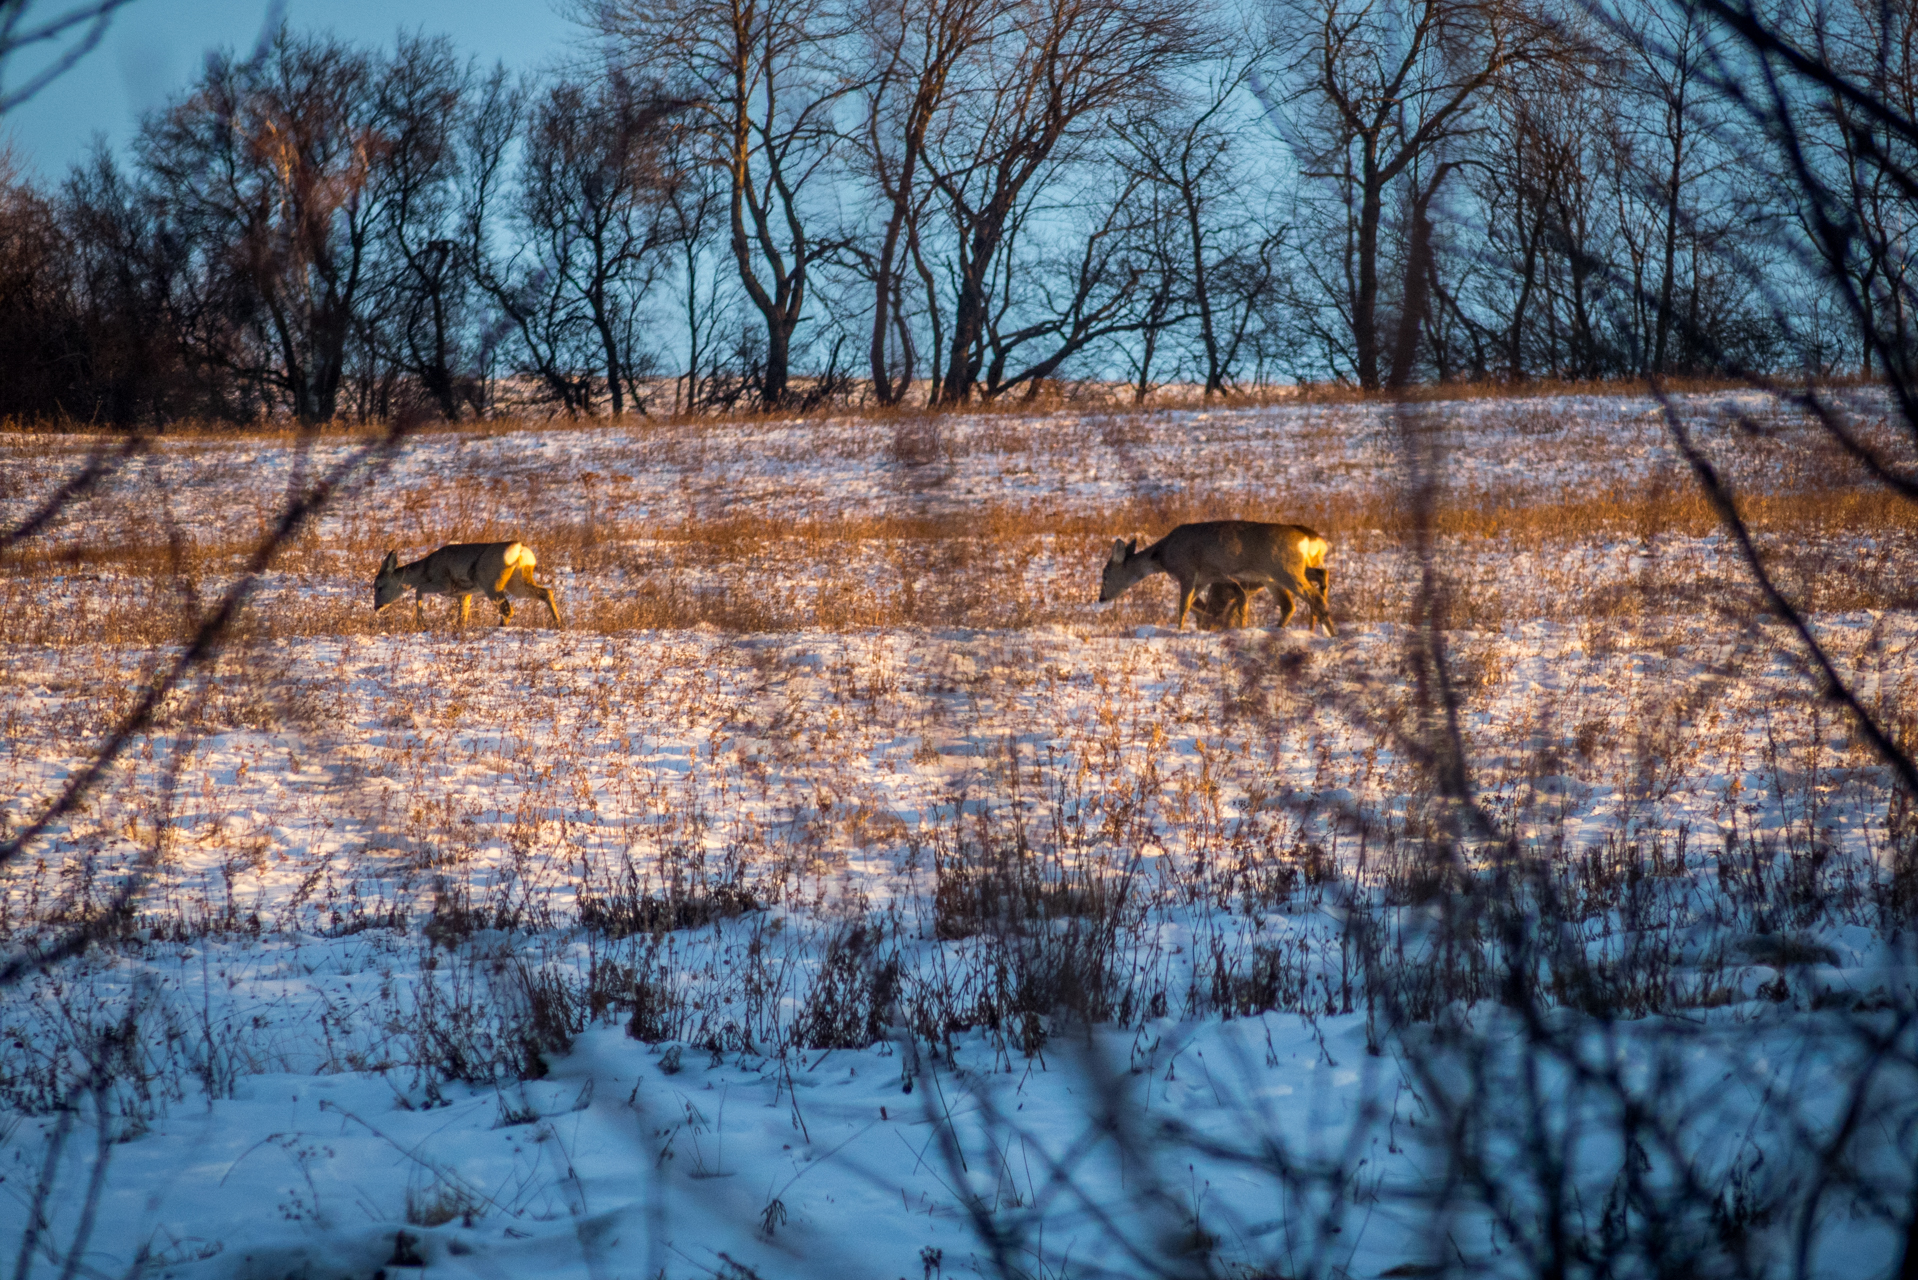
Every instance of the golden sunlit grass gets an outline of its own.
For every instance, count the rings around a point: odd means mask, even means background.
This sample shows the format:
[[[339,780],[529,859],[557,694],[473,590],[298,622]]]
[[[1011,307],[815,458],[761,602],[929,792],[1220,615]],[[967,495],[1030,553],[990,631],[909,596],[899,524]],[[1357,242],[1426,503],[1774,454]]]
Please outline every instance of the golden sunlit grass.
[[[745,513],[648,525],[615,519],[547,524],[535,533],[481,519],[464,526],[468,540],[522,537],[536,546],[545,578],[564,568],[577,588],[568,604],[568,626],[598,632],[709,627],[738,632],[1025,626],[1051,623],[1101,627],[1164,622],[1170,591],[1143,587],[1103,614],[1090,613],[1099,561],[1114,534],[1154,533],[1216,512],[1194,499],[1160,496],[1095,514],[1043,504],[985,504],[961,513],[879,514],[793,521]],[[1713,536],[1717,518],[1695,490],[1615,490],[1546,503],[1483,491],[1435,512],[1442,565],[1466,605],[1460,623],[1495,626],[1508,617],[1558,617],[1617,612],[1622,582],[1668,591],[1698,585],[1683,554],[1651,577],[1625,571],[1630,548]],[[122,530],[86,542],[21,548],[0,564],[0,641],[10,643],[163,643],[181,638],[254,549],[249,538],[161,538],[127,503]],[[1817,609],[1900,608],[1912,594],[1890,555],[1860,556],[1845,550],[1860,539],[1903,547],[1918,545],[1918,507],[1878,490],[1829,488],[1755,495],[1745,503],[1746,516],[1787,579],[1802,581]],[[431,548],[362,522],[333,537],[308,536],[284,553],[237,631],[250,638],[353,634],[412,627],[410,599],[377,620],[371,612],[371,572],[387,547]],[[1380,496],[1333,511],[1318,526],[1334,542],[1335,609],[1346,621],[1405,621],[1413,518],[1400,504]],[[429,626],[444,626],[456,607],[438,598],[426,604]],[[1234,511],[1249,518],[1297,519],[1294,509],[1277,506]],[[486,489],[477,481],[442,486],[436,497],[457,509],[459,488]],[[1530,576],[1503,574],[1515,556],[1537,567]],[[1487,596],[1487,578],[1501,579],[1498,597]]]
[[[326,675],[290,664],[277,646],[313,639],[404,636],[446,658],[445,640],[485,649],[490,621],[460,635],[455,603],[431,598],[419,625],[409,598],[377,618],[371,604],[373,569],[389,547],[412,559],[443,542],[521,538],[536,547],[542,580],[560,588],[571,645],[600,637],[707,630],[743,636],[1062,629],[1088,637],[1171,623],[1173,587],[1156,578],[1108,607],[1095,605],[1099,566],[1114,536],[1155,536],[1184,521],[1226,516],[1311,523],[1332,540],[1333,612],[1348,628],[1415,619],[1415,518],[1389,477],[1393,448],[1375,439],[1394,422],[1333,411],[1288,416],[1265,448],[1288,452],[1339,483],[1260,486],[1211,460],[1251,428],[1227,414],[1167,429],[1143,415],[899,417],[876,431],[856,420],[768,421],[678,427],[660,423],[558,464],[533,449],[539,438],[470,433],[440,439],[433,475],[390,484],[298,538],[282,553],[232,629],[230,659],[205,683],[203,701],[176,697],[167,714],[240,725],[322,716]],[[1552,407],[1526,404],[1500,420],[1509,447],[1525,451],[1523,474],[1457,467],[1477,484],[1443,487],[1433,521],[1448,625],[1487,634],[1526,621],[1577,621],[1589,652],[1614,652],[1622,626],[1640,643],[1670,654],[1702,618],[1741,625],[1759,606],[1719,535],[1716,517],[1682,471],[1666,466],[1647,477],[1607,475],[1604,434],[1657,439],[1655,424],[1581,424]],[[282,489],[249,473],[252,443],[193,437],[196,481],[211,475],[218,504],[141,481],[87,499],[74,527],[16,550],[0,564],[0,644],[60,653],[60,723],[28,724],[9,711],[0,732],[82,738],[110,723],[171,644],[188,635],[246,562]],[[1770,481],[1745,485],[1744,510],[1781,584],[1810,610],[1912,608],[1908,565],[1918,544],[1918,507],[1860,483],[1827,454],[1747,439],[1734,463]],[[767,503],[735,496],[753,477],[735,462],[768,458],[860,458],[851,474],[889,477],[872,500],[804,493]],[[1075,458],[1124,467],[1132,479],[1080,497],[960,492],[961,462],[990,478],[1070,468]],[[634,512],[663,505],[647,476],[670,460],[680,477],[672,513],[649,519]],[[21,459],[54,474],[74,458],[26,452]],[[547,627],[542,615],[524,609],[512,629]],[[1253,604],[1255,626],[1273,621],[1270,598]],[[467,440],[492,451],[461,464]]]
[[[619,419],[505,412],[490,418],[449,422],[431,418],[405,424],[408,436],[454,433],[502,434],[522,430],[590,430],[614,427],[628,432],[806,420],[850,419],[865,423],[910,422],[936,417],[1048,418],[1063,410],[1115,415],[1149,414],[1172,409],[1236,409],[1302,405],[1419,404],[1474,400],[1513,400],[1552,397],[1641,397],[1657,392],[1679,396],[1751,390],[1750,381],[1727,377],[1667,376],[1655,381],[1638,377],[1586,379],[1544,377],[1464,379],[1369,391],[1347,381],[1243,386],[1209,398],[1191,384],[1154,384],[1142,401],[1132,383],[1050,380],[987,401],[928,407],[929,383],[915,381],[901,405],[885,406],[871,400],[869,384],[856,384],[852,397],[804,410],[764,411],[749,406],[726,412],[683,413],[671,409],[673,380],[655,380],[647,413],[630,412]],[[388,423],[338,421],[304,426],[282,417],[243,423],[179,418],[144,430],[166,440],[374,440],[389,431]],[[0,417],[0,436],[92,438],[102,433],[100,424],[68,418],[25,419]],[[1815,388],[1829,390],[1875,386],[1874,379],[1829,375],[1811,381]],[[1780,387],[1803,388],[1804,380],[1783,380]]]

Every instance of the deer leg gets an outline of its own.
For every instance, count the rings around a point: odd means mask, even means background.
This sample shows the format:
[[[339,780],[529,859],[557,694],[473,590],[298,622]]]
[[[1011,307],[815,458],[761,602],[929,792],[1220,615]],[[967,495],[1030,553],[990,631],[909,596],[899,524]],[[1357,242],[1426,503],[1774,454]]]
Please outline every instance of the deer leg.
[[[466,592],[459,595],[460,611],[460,623],[463,628],[470,621],[471,601],[471,592]]]
[[[1184,622],[1193,604],[1197,585],[1192,581],[1178,580],[1180,593],[1179,604],[1175,621],[1175,630],[1182,630]]]
[[[515,571],[507,574],[501,580],[501,592],[523,599],[543,601],[552,617],[555,625],[563,628],[564,624],[557,602],[556,592],[537,583],[531,571],[519,566]]]
[[[1307,569],[1305,575],[1309,594],[1307,600],[1313,611],[1313,626],[1323,621],[1328,636],[1336,636],[1329,608],[1329,572],[1321,567]]]
[[[1335,637],[1336,633],[1329,608],[1329,603],[1325,591],[1314,584],[1309,591],[1307,602],[1312,611],[1314,628],[1322,622],[1328,637]]]
[[[1255,583],[1250,585],[1236,585],[1234,607],[1236,621],[1231,624],[1242,629],[1248,624],[1250,603],[1253,596],[1263,589],[1263,584]]]
[[[1293,595],[1288,589],[1274,585],[1274,589],[1278,603],[1279,614],[1277,624],[1277,629],[1282,630],[1287,626],[1295,611],[1296,605]]]
[[[504,626],[510,621],[514,607],[509,595],[501,593],[496,602],[500,613],[499,625]]]

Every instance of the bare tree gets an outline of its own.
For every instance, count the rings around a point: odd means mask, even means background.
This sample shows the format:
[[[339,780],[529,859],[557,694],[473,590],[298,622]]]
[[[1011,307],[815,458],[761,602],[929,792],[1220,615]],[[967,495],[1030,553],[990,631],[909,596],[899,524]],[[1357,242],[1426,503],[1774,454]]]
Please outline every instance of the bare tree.
[[[1207,400],[1226,391],[1257,307],[1251,305],[1269,286],[1269,272],[1259,269],[1274,262],[1290,228],[1277,226],[1236,198],[1248,175],[1239,140],[1244,122],[1233,117],[1233,109],[1263,52],[1255,44],[1245,52],[1224,50],[1206,62],[1204,90],[1186,113],[1139,112],[1122,122],[1121,131],[1130,148],[1125,161],[1168,196],[1179,220],[1204,373],[1204,395]]]
[[[1642,326],[1641,367],[1661,374],[1669,369],[1681,253],[1699,219],[1692,208],[1710,136],[1699,115],[1717,105],[1704,100],[1698,80],[1709,56],[1705,41],[1705,22],[1692,10],[1649,5],[1631,11],[1623,43],[1633,63],[1626,82],[1635,88],[1635,107],[1621,113],[1629,176],[1620,200],[1628,209],[1634,200],[1650,207],[1648,220],[1624,216],[1620,223],[1634,243],[1633,259],[1643,274],[1634,294],[1650,307],[1649,323]]]
[[[845,19],[839,9],[796,0],[581,0],[576,13],[606,39],[613,56],[637,74],[658,72],[691,107],[704,162],[725,175],[728,192],[730,247],[742,288],[764,323],[767,341],[759,397],[767,408],[784,403],[788,396],[794,335],[806,318],[813,270],[839,243],[814,229],[839,137],[832,112],[852,87],[835,63]]]
[[[518,362],[568,414],[590,410],[597,380],[614,416],[643,405],[638,379],[652,361],[642,342],[647,298],[668,264],[670,250],[686,234],[685,211],[675,200],[687,177],[671,163],[672,117],[681,106],[615,72],[593,87],[564,79],[537,94],[496,72],[481,89],[467,127],[466,169],[461,200],[464,248],[472,263],[475,283],[502,313],[499,328],[516,338]],[[506,170],[517,142],[523,156],[515,184]]]
[[[663,168],[673,176],[662,189],[670,240],[677,247],[684,283],[683,301],[686,324],[686,368],[684,393],[675,392],[675,406],[694,413],[702,405],[700,368],[702,360],[709,352],[727,309],[722,305],[719,272],[706,271],[702,293],[702,267],[708,264],[727,203],[727,187],[710,168],[699,164],[696,137],[687,129],[668,129],[665,134]]]
[[[191,305],[204,314],[218,312],[225,322],[208,325],[201,351],[206,360],[280,392],[300,422],[326,421],[335,415],[345,369],[346,346],[367,276],[379,214],[372,177],[390,152],[390,140],[372,110],[375,63],[368,55],[338,41],[281,32],[261,59],[241,63],[229,54],[214,59],[196,90],[144,125],[136,147],[146,179],[167,206],[167,219],[194,251],[193,267],[179,283],[198,296]]]
[[[535,109],[528,133],[522,185],[521,225],[533,247],[539,271],[555,285],[561,306],[570,310],[595,341],[612,414],[619,417],[630,402],[640,408],[632,382],[644,358],[636,345],[639,308],[666,263],[660,253],[677,233],[672,207],[662,196],[676,181],[661,165],[662,128],[676,106],[614,74],[593,89],[567,81],[551,87]]]
[[[116,12],[131,0],[89,0],[49,14],[45,5],[36,8],[35,0],[0,0],[0,116],[24,102],[67,71],[98,44]],[[46,48],[56,51],[37,68],[17,81],[8,74],[10,64],[23,50]]]
[[[1463,176],[1483,226],[1461,227],[1455,244],[1434,242],[1434,259],[1474,273],[1475,286],[1464,297],[1435,280],[1429,341],[1438,339],[1437,325],[1454,316],[1478,345],[1496,348],[1499,357],[1477,356],[1472,367],[1483,376],[1496,362],[1514,380],[1536,373],[1589,378],[1617,370],[1618,362],[1602,313],[1608,267],[1615,254],[1616,221],[1608,216],[1608,181],[1618,180],[1617,152],[1607,144],[1615,135],[1619,102],[1616,64],[1596,41],[1564,23],[1494,87],[1486,105],[1487,130]]]
[[[1120,334],[1145,333],[1149,341],[1186,318],[1184,265],[1167,252],[1165,206],[1151,186],[1112,163],[1113,177],[1100,180],[1095,165],[1074,172],[1083,185],[1068,186],[1061,177],[1033,184],[1007,220],[986,284],[983,330],[970,356],[972,386],[991,399],[1023,383],[1035,395],[1041,382],[1102,340]]]
[[[1272,103],[1306,176],[1332,186],[1330,225],[1325,240],[1330,265],[1314,272],[1348,332],[1353,371],[1360,385],[1374,390],[1382,385],[1381,273],[1388,191],[1453,138],[1478,126],[1472,115],[1484,90],[1513,64],[1529,55],[1539,32],[1525,13],[1492,0],[1391,0],[1378,4],[1333,0],[1280,0],[1273,12],[1274,29],[1285,34],[1280,47],[1281,80]]]
[[[7,376],[0,384],[0,415],[25,417],[58,414],[66,405],[69,378],[61,368],[71,342],[61,331],[70,326],[74,308],[62,271],[70,251],[55,206],[20,177],[9,152],[0,151],[0,345],[10,352]]]
[[[1870,95],[1871,107],[1836,86],[1818,85],[1798,117],[1807,169],[1821,176],[1820,202],[1797,201],[1791,213],[1824,269],[1847,278],[1856,309],[1856,339],[1863,369],[1868,375],[1880,364],[1909,381],[1918,355],[1918,315],[1914,315],[1911,279],[1918,266],[1918,249],[1910,234],[1918,204],[1904,180],[1912,164],[1911,142],[1882,117],[1885,110],[1910,120],[1918,110],[1918,16],[1908,4],[1852,3],[1803,11],[1788,30],[1800,47],[1815,51],[1830,70]],[[1835,222],[1846,229],[1839,237],[1820,233]]]
[[[1116,332],[1129,336],[1136,333],[1136,343],[1121,339],[1114,344],[1130,369],[1134,404],[1145,405],[1158,384],[1154,380],[1164,338],[1185,323],[1199,316],[1195,306],[1199,293],[1193,261],[1188,258],[1187,231],[1182,202],[1163,186],[1146,181],[1134,200],[1142,207],[1132,234],[1132,320]]]
[[[509,165],[526,119],[529,87],[514,82],[498,67],[481,85],[461,132],[467,159],[462,171],[459,200],[462,236],[476,284],[498,313],[481,342],[481,362],[489,362],[500,347],[514,348],[514,364],[537,380],[543,392],[569,415],[588,411],[592,400],[589,382],[578,376],[576,344],[578,327],[565,303],[564,283],[553,273],[527,261],[528,246],[516,243],[507,227],[514,213],[516,196]],[[502,249],[501,240],[513,244],[510,250]]]
[[[472,88],[472,71],[457,59],[449,38],[403,37],[374,88],[377,114],[390,141],[388,156],[375,175],[376,203],[383,215],[378,231],[379,262],[375,280],[376,302],[367,308],[366,326],[376,361],[416,379],[421,392],[443,419],[456,419],[461,413],[462,315],[470,280],[470,265],[458,239],[457,184],[461,165],[460,130]]]
[[[1009,0],[871,0],[856,12],[856,29],[871,70],[864,80],[861,141],[865,168],[881,196],[886,220],[866,264],[873,288],[873,313],[869,354],[876,397],[886,405],[900,402],[913,378],[917,354],[903,296],[906,263],[909,257],[926,289],[935,330],[931,345],[935,353],[941,345],[936,286],[926,262],[922,228],[935,189],[928,179],[928,151],[934,125],[957,107],[960,97],[976,89],[977,55],[999,36],[1015,10]]]
[[[1042,187],[1072,161],[1086,156],[1121,112],[1169,97],[1169,75],[1198,55],[1200,30],[1189,9],[1161,0],[1035,0],[1014,10],[982,65],[979,89],[938,135],[934,178],[948,223],[954,300],[939,393],[942,402],[964,403],[985,372],[995,279],[1003,280],[1001,257]],[[1067,330],[1084,332],[1078,321],[1069,321]],[[1004,368],[1004,345],[995,361]]]

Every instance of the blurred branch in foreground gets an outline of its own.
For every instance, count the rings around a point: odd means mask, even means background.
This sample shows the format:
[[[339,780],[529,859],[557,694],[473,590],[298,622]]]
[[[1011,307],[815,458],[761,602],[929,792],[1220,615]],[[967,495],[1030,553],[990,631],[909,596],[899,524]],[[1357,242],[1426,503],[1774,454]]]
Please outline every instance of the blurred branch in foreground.
[[[35,5],[34,0],[0,0],[0,117],[27,100],[68,71],[99,43],[115,13],[132,0],[96,0],[52,13],[49,5]],[[9,67],[27,50],[38,50],[44,46],[53,46],[52,57],[15,85]]]

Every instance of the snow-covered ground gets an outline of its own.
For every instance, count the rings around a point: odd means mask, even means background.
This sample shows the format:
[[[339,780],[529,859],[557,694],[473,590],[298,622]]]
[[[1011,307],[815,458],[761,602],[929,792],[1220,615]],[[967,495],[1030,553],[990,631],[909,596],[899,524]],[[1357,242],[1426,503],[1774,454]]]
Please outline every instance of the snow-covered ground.
[[[1699,512],[1652,401],[1589,397],[1425,405],[1446,457],[1437,556],[1467,772],[1487,828],[1435,800],[1399,418],[1382,406],[426,433],[369,468],[267,574],[218,667],[174,694],[101,793],[4,871],[0,918],[10,956],[117,909],[107,942],[0,992],[0,1257],[85,1275],[521,1274],[782,1276],[1538,1274],[1546,1254],[1721,1273],[1739,1264],[1846,1277],[1891,1274],[1902,1246],[1918,1152],[1911,915],[1918,906],[1918,838],[1887,771],[1813,682],[1791,633],[1757,608],[1730,545]],[[350,457],[354,440],[168,438],[65,512],[10,572],[1,638],[0,821],[16,831],[74,774],[294,490]],[[1840,670],[1907,750],[1918,738],[1917,519],[1858,497],[1805,426],[1749,394],[1684,402]],[[1105,608],[1091,603],[1110,538],[1218,516],[1300,520],[1329,532],[1339,634],[1172,631],[1164,578]],[[381,553],[498,536],[532,543],[572,625],[450,628],[446,601],[373,619],[369,578]],[[86,458],[87,440],[1,439],[0,520],[17,523]]]

